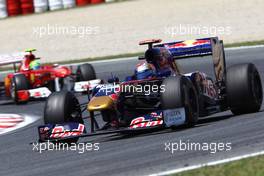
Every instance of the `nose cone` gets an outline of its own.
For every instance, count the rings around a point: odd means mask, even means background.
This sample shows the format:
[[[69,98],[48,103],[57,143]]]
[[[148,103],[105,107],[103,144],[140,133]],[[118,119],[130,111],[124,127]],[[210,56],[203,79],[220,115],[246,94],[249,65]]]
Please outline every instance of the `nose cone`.
[[[88,111],[99,111],[107,109],[111,109],[113,107],[113,103],[114,103],[112,99],[110,97],[106,96],[101,96],[99,97],[93,97],[89,103],[88,103],[87,107]]]

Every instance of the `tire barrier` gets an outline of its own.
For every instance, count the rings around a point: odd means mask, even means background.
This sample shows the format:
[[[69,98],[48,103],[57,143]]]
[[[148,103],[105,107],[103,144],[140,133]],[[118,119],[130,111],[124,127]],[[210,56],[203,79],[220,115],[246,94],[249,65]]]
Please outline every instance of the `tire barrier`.
[[[108,3],[116,1],[117,0],[0,0],[0,19],[7,18],[5,17],[12,16],[23,15],[27,14],[36,13],[42,13],[48,11],[53,11],[63,9],[73,8],[77,6],[83,6],[96,4],[103,3]]]
[[[33,0],[20,0],[21,8],[22,15],[23,14],[27,14],[34,13],[34,7]]]
[[[7,11],[7,9],[6,0],[0,0],[0,18],[6,18],[8,16]]]
[[[72,8],[76,6],[76,4],[75,0],[62,0],[63,8]]]
[[[48,0],[34,0],[34,9],[35,13],[42,13],[48,10]]]
[[[20,0],[7,0],[6,2],[7,6],[7,10],[8,16],[14,16],[18,15],[22,13],[21,9]]]
[[[63,8],[63,5],[62,0],[48,0],[49,10],[51,11],[58,10]]]
[[[76,5],[79,6],[86,6],[84,5],[90,4],[90,0],[76,0]]]

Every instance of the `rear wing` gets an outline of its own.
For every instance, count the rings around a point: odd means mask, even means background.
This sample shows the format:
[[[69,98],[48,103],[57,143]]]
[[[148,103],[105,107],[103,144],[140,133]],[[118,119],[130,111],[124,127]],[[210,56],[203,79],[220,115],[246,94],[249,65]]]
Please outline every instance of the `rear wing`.
[[[209,38],[203,38],[205,39],[190,40],[173,42],[169,43],[165,43],[153,46],[156,47],[164,47],[168,49],[171,53],[175,59],[182,58],[190,57],[201,56],[211,55],[212,53],[211,39]]]
[[[16,64],[21,62],[22,61],[25,54],[26,53],[20,52],[22,53],[17,53],[6,55],[8,54],[4,55],[0,55],[0,66],[3,66],[13,64],[14,70],[15,72],[16,70]]]
[[[153,47],[164,47],[168,49],[171,53],[172,54],[174,59],[176,60],[181,59],[185,59],[191,57],[200,57],[205,56],[212,55],[213,59],[214,69],[215,73],[216,81],[220,81],[218,82],[224,81],[226,72],[225,54],[224,51],[223,41],[218,39],[218,37],[214,37],[210,38],[206,38],[193,40],[181,41],[166,43],[156,45]]]
[[[4,55],[0,55],[0,66],[9,65],[9,64],[18,63],[22,61],[24,56],[24,53],[14,53],[16,54]]]

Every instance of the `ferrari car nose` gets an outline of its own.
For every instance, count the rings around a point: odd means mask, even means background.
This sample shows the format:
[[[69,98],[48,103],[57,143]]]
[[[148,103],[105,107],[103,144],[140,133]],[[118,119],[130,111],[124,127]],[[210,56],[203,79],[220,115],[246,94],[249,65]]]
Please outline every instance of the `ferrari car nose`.
[[[114,103],[112,99],[108,96],[102,96],[98,97],[93,97],[89,103],[88,103],[87,107],[88,111],[99,111],[107,109],[109,109],[113,108],[113,103]]]

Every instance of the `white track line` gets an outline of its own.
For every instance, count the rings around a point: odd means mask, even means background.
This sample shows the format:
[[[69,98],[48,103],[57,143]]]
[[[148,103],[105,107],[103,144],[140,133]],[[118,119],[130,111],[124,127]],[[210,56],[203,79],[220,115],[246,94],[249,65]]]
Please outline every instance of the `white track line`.
[[[162,172],[154,174],[148,175],[151,176],[162,176],[174,174],[179,173],[185,171],[193,170],[196,169],[201,168],[207,166],[212,166],[220,164],[226,163],[243,159],[251,157],[254,157],[260,155],[264,155],[264,150],[262,151],[249,154],[241,155],[242,156],[233,157],[225,159],[214,161],[202,164],[195,165],[186,167],[180,168],[175,169]]]

